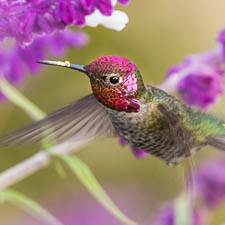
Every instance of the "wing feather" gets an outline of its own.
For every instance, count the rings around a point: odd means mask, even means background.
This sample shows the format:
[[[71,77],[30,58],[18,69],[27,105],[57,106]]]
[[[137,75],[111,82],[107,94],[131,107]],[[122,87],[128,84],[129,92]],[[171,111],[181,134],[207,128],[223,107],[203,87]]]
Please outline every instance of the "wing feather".
[[[103,105],[96,100],[95,96],[91,94],[66,107],[55,112],[51,114],[42,120],[36,122],[23,128],[9,134],[4,135],[0,137],[0,146],[11,146],[29,144],[34,144],[42,142],[44,138],[44,140],[49,141],[55,143],[62,142],[66,140],[71,139],[72,141],[86,139],[88,140],[94,138],[102,136],[115,136],[116,134],[115,130]]]

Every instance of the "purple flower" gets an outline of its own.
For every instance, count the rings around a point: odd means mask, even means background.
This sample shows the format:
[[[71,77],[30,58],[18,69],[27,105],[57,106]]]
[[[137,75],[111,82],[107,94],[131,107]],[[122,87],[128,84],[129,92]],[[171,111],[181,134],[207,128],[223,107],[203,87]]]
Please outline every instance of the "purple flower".
[[[196,193],[196,197],[203,200],[207,206],[211,207],[213,206],[217,206],[225,201],[225,173],[222,171],[225,171],[225,158],[223,157],[206,163],[201,167],[199,168],[197,172],[194,176],[195,185],[194,186]]]
[[[170,206],[165,206],[160,209],[158,213],[158,216],[153,223],[150,224],[155,225],[176,225],[175,219],[176,221],[175,215],[176,217],[174,207],[173,205],[168,205]],[[204,220],[203,216],[200,212],[199,210],[193,209],[192,211],[192,215],[191,224],[189,225],[202,225],[204,224]]]
[[[130,148],[132,152],[136,157],[140,159],[143,158],[147,157],[148,155],[149,154],[145,152],[145,151],[133,146],[130,146]],[[124,146],[128,145],[127,141],[122,137],[119,137],[119,143],[123,146]]]
[[[218,41],[222,46],[222,55],[225,61],[225,29],[223,29],[220,33],[218,37]]]
[[[130,2],[130,0],[118,0],[118,2],[124,5],[128,5]]]
[[[198,106],[203,109],[207,108],[209,105],[214,103],[217,97],[221,95],[223,91],[221,83],[223,80],[215,75],[211,74],[201,74],[200,72],[195,74],[194,73],[190,74],[183,79],[179,82],[177,88],[179,93],[181,97],[187,104],[195,106]]]
[[[128,144],[126,140],[122,137],[119,137],[119,141],[120,145],[124,146]]]
[[[7,51],[6,49],[0,49],[0,55],[1,59],[0,64],[0,70],[3,75],[10,83],[14,84],[20,84],[25,79],[26,73],[30,72],[32,74],[36,74],[42,66],[35,61],[46,58],[51,54],[57,57],[62,57],[65,53],[68,47],[75,47],[77,48],[85,46],[88,42],[88,36],[84,32],[80,31],[72,31],[68,30],[63,32],[59,32],[47,36],[41,37],[36,38],[32,43],[32,44],[24,48],[21,47],[16,43],[13,48]],[[0,91],[0,100],[5,100],[4,96]]]
[[[145,151],[133,146],[131,146],[131,149],[134,155],[138,158],[144,158],[148,156],[148,153],[146,152]]]
[[[212,50],[201,54],[191,55],[186,58],[182,64],[175,65],[170,68],[168,73],[164,84],[160,86],[163,89],[168,89],[169,93],[173,88],[177,89],[177,90],[184,102],[190,105],[199,107],[203,109],[207,109],[210,105],[214,103],[223,92],[224,85],[225,81],[225,62],[222,56],[222,48],[219,46]]]
[[[158,213],[158,218],[156,218],[156,221],[152,224],[157,225],[175,225],[175,215],[173,207],[169,206],[171,207],[165,207],[161,209],[160,210]]]
[[[114,10],[114,7],[111,0],[35,0],[31,1],[29,0],[17,1],[5,0],[0,2],[0,40],[2,40],[6,37],[12,37],[16,39],[20,44],[24,46],[32,42],[33,38],[33,34],[37,34],[44,35],[51,33],[56,30],[62,29],[69,25],[73,25],[81,27],[85,25],[86,21],[86,16],[92,14],[95,10],[99,10],[103,15],[107,16],[111,16]],[[119,3],[126,5],[130,2],[127,0],[120,0]]]
[[[175,90],[177,90],[184,102],[190,105],[199,107],[203,109],[207,109],[211,104],[215,103],[218,97],[222,95],[224,91],[225,77],[225,29],[221,31],[218,37],[219,45],[212,49],[206,52],[199,54],[194,54],[187,56],[183,62],[179,64],[172,66],[169,70],[165,82],[158,87],[168,92],[172,92]]]
[[[60,32],[56,35],[49,37],[49,42],[52,43],[51,46],[52,49],[51,50],[53,55],[59,57],[60,57],[64,56],[65,52],[68,47],[72,47],[81,48],[85,46],[88,42],[89,39],[86,33],[79,31],[73,32],[75,31],[66,30],[68,31]]]

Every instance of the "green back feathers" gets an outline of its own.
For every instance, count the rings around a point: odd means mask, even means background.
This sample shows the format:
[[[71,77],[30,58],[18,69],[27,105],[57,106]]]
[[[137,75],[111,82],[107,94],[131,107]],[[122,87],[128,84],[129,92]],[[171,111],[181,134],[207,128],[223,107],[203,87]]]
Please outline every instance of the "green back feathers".
[[[190,107],[185,104],[184,104],[173,96],[169,95],[165,92],[157,88],[149,86],[147,86],[148,93],[145,94],[145,96],[148,96],[149,101],[156,102],[157,104],[161,104],[170,112],[175,116],[173,117],[179,117],[181,124],[182,122],[185,128],[193,132],[193,135],[197,135],[196,136],[200,141],[202,141],[208,136],[221,136],[225,138],[225,121],[217,118],[211,115],[205,113],[197,109],[193,108]]]

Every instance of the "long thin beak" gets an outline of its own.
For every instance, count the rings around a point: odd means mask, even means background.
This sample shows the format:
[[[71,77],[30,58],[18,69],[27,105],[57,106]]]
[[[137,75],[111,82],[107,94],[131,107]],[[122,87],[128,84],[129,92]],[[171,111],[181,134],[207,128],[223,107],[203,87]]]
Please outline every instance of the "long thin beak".
[[[37,63],[49,65],[56,66],[65,67],[73,69],[78,71],[83,72],[87,74],[88,73],[85,68],[85,65],[73,64],[72,64],[68,61],[63,62],[61,61],[56,61],[42,60],[38,60]]]

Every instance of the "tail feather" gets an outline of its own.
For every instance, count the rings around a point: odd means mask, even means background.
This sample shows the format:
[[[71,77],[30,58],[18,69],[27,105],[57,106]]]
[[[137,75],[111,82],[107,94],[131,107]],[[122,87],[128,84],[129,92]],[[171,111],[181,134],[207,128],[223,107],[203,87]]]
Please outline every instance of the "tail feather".
[[[213,135],[215,136],[211,136],[207,137],[207,144],[211,145],[212,146],[221,150],[225,151],[225,136],[217,135]]]

